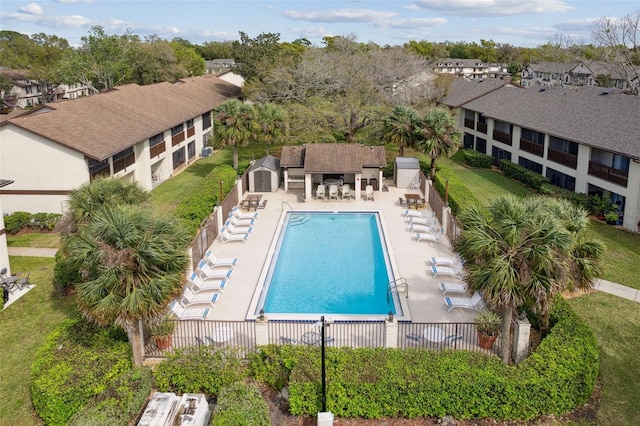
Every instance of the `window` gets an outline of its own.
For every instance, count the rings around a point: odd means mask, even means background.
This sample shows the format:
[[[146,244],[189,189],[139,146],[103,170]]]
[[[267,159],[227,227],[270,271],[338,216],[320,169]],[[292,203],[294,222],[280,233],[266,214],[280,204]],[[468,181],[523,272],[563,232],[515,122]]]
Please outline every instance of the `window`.
[[[478,118],[478,122],[476,124],[476,130],[483,133],[487,134],[487,129],[486,118],[483,114],[479,114]]]
[[[463,140],[463,144],[464,148],[474,149],[474,136],[465,132],[464,135]]]
[[[476,151],[477,151],[483,154],[486,154],[487,150],[486,149],[486,139],[478,137],[477,139],[476,137]]]
[[[174,146],[180,143],[185,140],[185,135],[183,131],[184,125],[185,124],[180,124],[180,125],[173,127],[171,131],[172,133],[172,146]]]
[[[464,126],[468,128],[473,129],[475,128],[475,111],[465,110],[464,122]]]
[[[518,164],[522,166],[531,171],[535,172],[542,175],[543,165],[523,157],[519,157]]]
[[[212,124],[211,113],[212,112],[208,112],[202,115],[202,123],[203,129],[205,129],[210,128]]]
[[[158,156],[166,150],[166,146],[164,140],[164,132],[153,136],[149,139],[150,153],[151,158]]]
[[[110,168],[108,159],[102,161],[98,161],[93,159],[88,159],[88,168],[90,175],[92,181],[95,177],[103,175],[108,176],[110,175]]]
[[[192,141],[188,143],[187,147],[187,151],[188,159],[190,160],[195,157],[196,153],[195,145],[195,141]]]
[[[183,147],[173,152],[172,156],[173,162],[173,168],[174,170],[186,163],[185,162],[185,148]]]
[[[187,134],[186,136],[187,138],[192,136],[195,134],[194,119],[191,119],[187,121],[186,124],[187,129],[186,130]]]
[[[574,142],[551,136],[549,138],[549,144],[547,152],[547,159],[554,162],[564,165],[571,168],[576,169],[577,165],[578,144]]]
[[[551,168],[547,167],[546,172],[546,176],[550,181],[550,183],[554,185],[571,191],[575,191],[575,178],[555,170]]]
[[[195,127],[194,126],[194,119],[191,119],[187,121],[186,124],[187,129]]]
[[[536,143],[542,145],[544,145],[545,134],[532,130],[526,128],[522,128],[522,139]]]
[[[512,135],[513,125],[498,120],[494,120],[493,139],[500,142],[504,143],[508,145],[512,145]]]
[[[114,173],[116,173],[135,163],[135,156],[133,150],[133,146],[120,152],[116,154],[112,157]]]
[[[158,134],[149,138],[149,146],[152,147],[164,141],[164,135],[165,134],[162,133]]]
[[[172,128],[172,136],[175,136],[183,132],[184,126],[183,122],[182,124],[176,126]]]
[[[538,156],[543,158],[544,152],[544,146],[545,134],[532,130],[526,128],[522,128],[522,133],[520,141],[520,149]]]
[[[492,150],[492,156],[494,157],[496,165],[500,162],[499,161],[504,159],[510,161],[511,161],[511,153],[508,151],[499,148],[493,145]]]

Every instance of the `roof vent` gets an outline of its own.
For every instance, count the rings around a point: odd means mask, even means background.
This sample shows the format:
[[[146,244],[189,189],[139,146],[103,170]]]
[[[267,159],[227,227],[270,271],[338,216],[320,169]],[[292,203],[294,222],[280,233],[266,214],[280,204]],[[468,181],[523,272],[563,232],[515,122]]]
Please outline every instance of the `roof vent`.
[[[547,87],[548,86],[541,86],[539,90],[539,92],[541,92],[546,91]]]
[[[613,89],[609,88],[602,91],[601,95],[607,95],[611,93]]]

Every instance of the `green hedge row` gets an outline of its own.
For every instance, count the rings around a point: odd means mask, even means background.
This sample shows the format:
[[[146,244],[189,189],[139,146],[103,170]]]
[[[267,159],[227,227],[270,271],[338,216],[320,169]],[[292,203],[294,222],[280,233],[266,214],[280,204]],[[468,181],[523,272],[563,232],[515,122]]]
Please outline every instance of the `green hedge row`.
[[[33,214],[26,212],[15,212],[4,217],[5,229],[8,234],[15,234],[24,229],[32,229],[38,231],[50,231],[54,229],[61,217],[61,214],[51,213],[37,213]]]
[[[478,168],[490,169],[493,165],[494,159],[493,157],[479,152],[474,150],[464,150],[464,162],[471,167]]]
[[[405,417],[410,418],[451,415],[460,419],[483,418],[526,420],[541,415],[559,415],[570,411],[585,402],[593,392],[598,372],[598,352],[595,338],[589,329],[562,299],[558,298],[552,311],[552,329],[534,353],[518,366],[507,366],[496,357],[467,351],[446,351],[439,353],[417,348],[404,349],[328,348],[326,355],[327,375],[327,409],[339,417],[381,418],[386,417]],[[250,363],[255,376],[276,383],[287,383],[282,378],[288,374],[290,411],[296,415],[314,415],[321,409],[320,378],[320,351],[316,348],[305,348],[305,352],[266,347]]]
[[[531,188],[539,192],[543,185],[549,183],[549,179],[539,174],[529,170],[524,167],[507,160],[501,160],[499,163],[500,170],[508,177],[519,181]]]
[[[436,173],[434,185],[440,195],[444,200],[444,196],[446,188],[446,183],[448,180],[448,202],[452,212],[456,216],[463,210],[474,204],[479,204],[479,202],[473,193],[468,188],[458,177],[452,170],[444,168],[439,168]],[[420,168],[424,170],[422,162]]]
[[[213,426],[241,425],[262,426],[269,426],[271,422],[268,408],[259,389],[255,384],[249,383],[248,384],[236,382],[221,389],[213,412],[212,421]]]
[[[216,397],[222,388],[245,378],[248,372],[242,361],[240,356],[235,348],[219,348],[208,346],[198,347],[194,346],[182,349],[178,349],[172,354],[167,357],[166,361],[157,366],[154,374],[156,386],[161,392],[190,393],[203,393],[209,396]]]
[[[100,328],[79,317],[64,319],[36,353],[31,368],[31,398],[36,411],[48,426],[67,425],[72,416],[84,408],[93,397],[101,394],[131,369],[131,349],[126,336],[121,328]]]
[[[175,214],[180,220],[188,231],[190,235],[195,236],[203,220],[207,218],[212,212],[216,204],[220,202],[220,181],[223,181],[223,196],[229,192],[235,184],[237,175],[235,170],[229,166],[218,166],[211,171],[197,188],[190,188],[189,195],[182,200],[175,209]]]

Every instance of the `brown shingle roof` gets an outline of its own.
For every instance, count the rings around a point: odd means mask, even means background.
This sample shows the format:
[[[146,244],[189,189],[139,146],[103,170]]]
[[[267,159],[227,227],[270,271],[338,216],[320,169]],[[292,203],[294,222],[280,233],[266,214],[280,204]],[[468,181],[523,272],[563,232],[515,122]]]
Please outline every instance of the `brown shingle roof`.
[[[364,167],[386,167],[386,154],[383,146],[368,146],[357,144],[322,144],[309,144],[303,147],[299,146],[283,146],[280,163],[282,167],[304,167],[305,173],[361,173]]]
[[[465,103],[484,95],[509,83],[507,80],[493,79],[469,80],[458,78],[452,81],[445,97],[439,102],[455,109]]]
[[[485,114],[485,116],[542,132],[561,138],[629,156],[640,159],[640,96],[626,95],[622,91],[592,87],[548,88],[544,91],[532,90],[517,90],[511,87],[504,87],[461,106],[464,108]]]
[[[121,86],[109,91],[88,97],[52,103],[34,110],[30,113],[7,121],[2,125],[13,124],[78,151],[93,159],[102,160],[150,137],[213,109],[229,98],[239,96],[239,88],[212,75],[184,79],[174,84],[166,82],[147,86],[139,86],[135,84]]]

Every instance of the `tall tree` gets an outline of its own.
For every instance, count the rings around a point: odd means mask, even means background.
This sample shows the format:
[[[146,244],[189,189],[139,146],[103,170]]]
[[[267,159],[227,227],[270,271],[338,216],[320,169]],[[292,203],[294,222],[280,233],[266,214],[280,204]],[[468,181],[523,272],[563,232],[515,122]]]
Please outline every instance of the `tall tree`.
[[[253,79],[262,80],[266,71],[274,67],[282,48],[279,41],[280,37],[280,33],[261,33],[255,38],[251,38],[245,32],[240,32],[240,41],[233,41],[233,57],[238,66],[238,73],[248,81]]]
[[[79,310],[88,318],[101,325],[115,324],[124,328],[132,345],[134,366],[142,366],[143,356],[140,323],[154,320],[165,314],[169,303],[181,292],[188,261],[186,249],[189,239],[174,219],[156,218],[150,209],[134,205],[109,205],[92,216],[89,224],[82,226],[77,233],[63,240],[63,248],[70,262],[80,270],[83,281],[75,286]]]
[[[254,111],[252,107],[237,99],[231,99],[218,106],[214,111],[214,137],[223,144],[229,146],[233,146],[233,155],[234,169],[238,170],[238,145],[246,146],[254,133],[254,128],[255,124],[254,117]]]
[[[455,125],[455,121],[453,116],[448,110],[441,108],[434,108],[426,113],[422,119],[418,122],[416,131],[415,144],[418,149],[426,153],[431,158],[430,171],[430,176],[431,180],[435,180],[436,168],[436,160],[443,156],[451,157],[459,149],[462,132]]]
[[[417,112],[412,108],[405,106],[399,105],[393,108],[392,114],[384,119],[383,132],[383,137],[384,141],[396,144],[399,148],[399,156],[404,157],[404,147],[412,145],[415,132],[415,127],[417,120]]]
[[[269,144],[276,143],[283,141],[288,134],[288,118],[285,110],[273,103],[255,104],[255,127],[257,134],[257,140],[264,142],[266,149],[266,154],[269,155]]]
[[[456,250],[465,262],[465,281],[469,292],[480,292],[488,303],[499,308],[502,314],[502,337],[501,352],[504,362],[509,362],[510,328],[513,310],[526,308],[546,319],[554,296],[565,289],[574,287],[589,288],[599,272],[599,258],[602,252],[601,244],[587,238],[582,225],[587,220],[585,211],[568,206],[568,201],[556,201],[543,197],[533,197],[522,200],[511,196],[504,196],[493,200],[488,208],[488,212],[479,206],[473,206],[460,214],[463,230],[455,245]]]
[[[627,15],[619,19],[608,17],[604,17],[596,21],[593,28],[592,36],[596,43],[605,50],[605,59],[612,73],[620,75],[627,79],[631,92],[640,96],[640,9],[635,12]]]
[[[204,74],[206,69],[205,61],[197,52],[193,47],[185,46],[184,42],[174,39],[170,44],[176,57],[178,66],[180,66],[188,76],[198,76]]]
[[[146,38],[145,42],[138,43],[132,75],[132,81],[141,85],[153,84],[165,81],[172,82],[187,75],[186,71],[179,65],[174,50],[168,42],[154,35]]]

